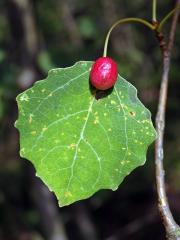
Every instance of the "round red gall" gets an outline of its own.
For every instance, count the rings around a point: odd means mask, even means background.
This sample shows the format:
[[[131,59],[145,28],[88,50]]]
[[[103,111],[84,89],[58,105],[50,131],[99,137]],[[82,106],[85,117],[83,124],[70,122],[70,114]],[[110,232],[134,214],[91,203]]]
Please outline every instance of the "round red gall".
[[[112,59],[108,57],[101,57],[97,59],[92,66],[90,73],[90,81],[93,86],[97,89],[101,90],[105,90],[110,88],[114,86],[114,85],[117,80],[118,74],[118,68],[116,62]]]

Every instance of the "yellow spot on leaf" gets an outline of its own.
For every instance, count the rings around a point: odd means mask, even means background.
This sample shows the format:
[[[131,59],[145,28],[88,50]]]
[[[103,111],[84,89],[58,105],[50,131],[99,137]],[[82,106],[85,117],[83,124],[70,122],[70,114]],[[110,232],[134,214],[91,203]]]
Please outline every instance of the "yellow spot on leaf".
[[[99,121],[95,120],[94,123],[95,125],[99,123]]]
[[[116,101],[112,100],[111,99],[111,103],[112,105],[116,105],[117,104]]]
[[[135,116],[137,114],[135,112],[131,111],[129,112],[131,116]]]
[[[43,132],[47,130],[49,128],[45,127],[42,129]]]
[[[68,192],[65,192],[65,197],[72,197],[72,193],[70,191],[66,191]]]
[[[37,132],[36,131],[32,131],[31,133],[32,135],[36,135]]]
[[[98,124],[99,122],[99,117],[97,115],[94,121],[94,124]]]
[[[29,124],[31,124],[33,119],[31,118],[33,118],[33,114],[30,114],[29,117]]]
[[[76,146],[76,144],[74,143],[70,144],[69,147],[70,149],[74,149]]]

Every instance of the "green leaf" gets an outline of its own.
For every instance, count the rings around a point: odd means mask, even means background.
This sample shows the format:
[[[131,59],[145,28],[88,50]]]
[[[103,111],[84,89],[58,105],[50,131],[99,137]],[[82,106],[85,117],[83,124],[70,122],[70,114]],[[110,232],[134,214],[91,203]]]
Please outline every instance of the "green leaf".
[[[20,94],[17,98],[19,112],[19,116],[16,125],[20,133],[20,152],[21,156],[27,158],[34,164],[37,174],[56,195],[59,201],[60,206],[68,205],[78,200],[85,199],[89,197],[100,189],[109,189],[116,190],[126,175],[138,166],[144,164],[148,145],[152,143],[156,137],[156,133],[152,124],[150,113],[137,98],[137,91],[131,84],[119,76],[118,80],[111,93],[97,100],[94,95],[89,86],[89,71],[93,62],[77,62],[73,67],[54,69],[49,72],[47,79],[36,82],[33,87]]]

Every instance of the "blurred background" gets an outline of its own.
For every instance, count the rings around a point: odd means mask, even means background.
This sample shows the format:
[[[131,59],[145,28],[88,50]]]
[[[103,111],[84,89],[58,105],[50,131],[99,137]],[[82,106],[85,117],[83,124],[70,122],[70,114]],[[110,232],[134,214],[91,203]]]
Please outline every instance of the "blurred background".
[[[17,94],[29,87],[36,81],[47,76],[48,70],[55,67],[69,66],[80,60],[94,60],[102,55],[105,36],[112,23],[119,18],[128,17],[143,17],[151,20],[151,0],[138,0],[134,1],[116,0],[28,0],[0,0],[0,240],[129,240],[162,240],[166,238],[157,210],[154,168],[154,146],[152,145],[148,151],[147,162],[144,166],[137,169],[127,177],[116,192],[105,190],[99,192],[89,199],[63,208],[59,208],[55,197],[35,175],[34,169],[31,163],[19,157],[19,146],[18,133],[13,124],[17,118],[17,107],[15,99]],[[153,121],[156,113],[161,72],[161,54],[156,39],[150,30],[138,24],[117,27],[111,36],[108,53],[119,63],[119,73],[137,87],[141,101],[151,110]],[[167,190],[171,208],[176,220],[180,223],[180,95],[180,24],[177,30],[172,62],[167,111],[167,121],[165,139],[165,162]],[[158,0],[158,19],[162,18],[174,5],[174,0]],[[165,33],[169,30],[170,22],[166,26]]]

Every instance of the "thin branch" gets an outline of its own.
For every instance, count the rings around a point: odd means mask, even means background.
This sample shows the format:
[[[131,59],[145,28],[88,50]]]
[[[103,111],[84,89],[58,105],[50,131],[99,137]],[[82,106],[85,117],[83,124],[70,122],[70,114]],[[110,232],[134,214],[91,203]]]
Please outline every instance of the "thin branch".
[[[156,141],[155,152],[155,158],[156,180],[158,196],[158,206],[160,213],[166,232],[168,240],[180,240],[180,227],[176,223],[174,219],[170,210],[169,205],[166,194],[165,187],[165,179],[164,177],[165,173],[163,165],[164,152],[163,149],[164,135],[165,119],[165,115],[167,98],[167,94],[169,77],[170,61],[172,49],[174,41],[177,23],[178,18],[179,14],[179,8],[175,13],[173,19],[169,36],[169,40],[167,44],[162,34],[163,33],[156,32],[162,52],[163,56],[163,71],[161,83],[159,101],[158,105],[158,109],[156,117],[156,128],[158,136]],[[178,0],[176,4],[180,4],[180,0]]]
[[[178,3],[177,6],[172,10],[163,18],[159,24],[158,28],[157,29],[158,32],[161,32],[163,27],[167,21],[167,19],[168,21],[170,17],[174,15],[175,12],[179,9],[180,9],[180,5]]]
[[[153,0],[152,13],[152,20],[155,24],[157,21],[157,15],[156,17],[157,13],[156,15],[157,7],[157,0]]]

